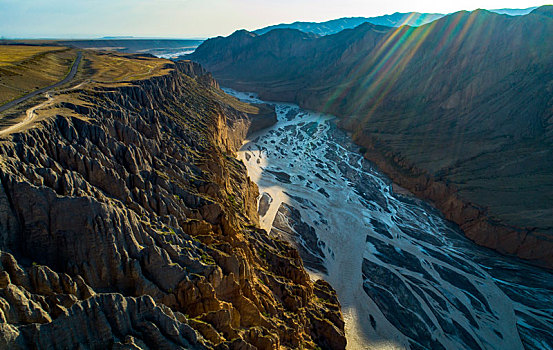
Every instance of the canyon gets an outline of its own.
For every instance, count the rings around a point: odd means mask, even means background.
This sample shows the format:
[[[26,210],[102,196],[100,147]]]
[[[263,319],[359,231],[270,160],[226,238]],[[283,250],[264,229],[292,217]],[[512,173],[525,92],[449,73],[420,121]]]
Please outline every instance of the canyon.
[[[220,37],[207,40],[188,58],[200,62],[224,85],[242,91],[254,91],[264,100],[296,103],[301,107],[339,116],[339,126],[351,132],[353,140],[363,148],[364,154],[397,183],[422,198],[430,200],[474,242],[505,254],[518,256],[540,266],[553,267],[552,211],[553,155],[551,149],[553,100],[551,96],[553,67],[550,59],[553,49],[549,34],[553,32],[553,6],[542,6],[525,15],[513,17],[482,10],[456,12],[419,27],[405,26],[394,28],[367,23],[332,35],[321,36],[292,29],[277,29],[261,35],[241,30],[225,38]]]
[[[204,40],[127,39],[15,42],[0,46],[0,283],[0,349],[211,349],[222,350],[351,349],[553,349],[553,93],[553,5],[523,10],[463,11],[445,15],[410,13],[379,17],[390,24],[366,23],[367,18],[349,18],[320,23],[298,22]]]

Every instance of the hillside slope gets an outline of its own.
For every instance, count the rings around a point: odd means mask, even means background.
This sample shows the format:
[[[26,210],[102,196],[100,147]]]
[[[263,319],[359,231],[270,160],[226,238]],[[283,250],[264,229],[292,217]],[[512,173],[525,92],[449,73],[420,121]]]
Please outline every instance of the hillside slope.
[[[538,264],[553,267],[553,155],[552,151],[553,129],[553,43],[549,38],[553,30],[552,6],[543,6],[520,18],[501,15],[482,10],[455,13],[418,28],[405,26],[397,29],[366,24],[337,34],[316,38],[294,30],[275,30],[262,36],[240,31],[227,38],[208,40],[189,57],[205,65],[223,85],[258,93],[265,100],[294,101],[305,107],[341,116],[340,125],[351,131],[356,142],[368,149],[366,156],[377,163],[397,182],[422,197],[430,199],[444,212],[447,218],[460,224],[467,235],[480,244],[531,260]]]
[[[70,67],[76,56],[76,52],[67,48],[52,46],[38,46],[2,45],[0,52],[0,106],[8,102],[24,95],[34,90],[51,85],[60,81],[66,76]]]
[[[206,349],[345,348],[344,325],[335,292],[323,281],[311,282],[295,249],[259,229],[256,204],[257,188],[248,178],[243,164],[235,159],[235,151],[255,120],[272,117],[266,108],[243,104],[223,93],[208,73],[195,63],[160,61],[166,67],[160,74],[143,79],[112,82],[89,82],[56,94],[51,103],[42,108],[33,127],[0,140],[0,348],[167,349]],[[144,58],[108,55],[130,66]],[[92,56],[86,56],[85,68],[94,66]]]

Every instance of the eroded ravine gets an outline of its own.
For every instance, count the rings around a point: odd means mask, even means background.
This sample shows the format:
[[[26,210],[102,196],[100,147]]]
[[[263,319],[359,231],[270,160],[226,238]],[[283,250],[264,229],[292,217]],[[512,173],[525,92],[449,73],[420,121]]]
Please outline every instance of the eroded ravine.
[[[351,140],[331,122],[332,117],[302,110],[295,105],[278,103],[276,107],[278,118],[277,124],[254,135],[241,147],[240,156],[246,165],[250,176],[258,185],[262,195],[259,203],[262,227],[297,244],[306,266],[315,275],[324,277],[336,289],[343,309],[349,349],[377,348],[490,349],[553,348],[553,274],[474,245],[429,205],[412,197],[393,193],[390,181],[364,160]],[[228,90],[231,94],[250,102],[261,102],[252,95]]]

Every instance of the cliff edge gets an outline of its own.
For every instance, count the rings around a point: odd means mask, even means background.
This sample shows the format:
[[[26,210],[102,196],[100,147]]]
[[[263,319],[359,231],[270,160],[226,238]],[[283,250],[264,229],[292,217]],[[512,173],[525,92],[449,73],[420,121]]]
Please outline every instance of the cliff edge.
[[[325,281],[311,282],[295,249],[258,228],[257,187],[249,180],[244,165],[235,158],[235,152],[251,126],[251,118],[267,112],[266,107],[246,105],[224,94],[210,75],[198,65],[190,62],[172,63],[165,61],[164,73],[143,79],[112,82],[90,81],[54,95],[51,102],[38,111],[37,122],[26,130],[9,135],[0,141],[0,348],[167,349],[345,349],[344,324],[335,292]],[[123,57],[131,65],[141,57]],[[94,69],[94,62],[89,60],[84,67]]]

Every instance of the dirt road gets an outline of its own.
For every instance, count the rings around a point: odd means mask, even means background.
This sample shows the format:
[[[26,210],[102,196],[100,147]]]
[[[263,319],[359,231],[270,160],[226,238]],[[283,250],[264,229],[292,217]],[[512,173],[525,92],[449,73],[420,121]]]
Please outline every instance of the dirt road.
[[[52,85],[39,89],[19,98],[9,102],[1,106],[0,107],[0,113],[1,113],[19,104],[28,100],[29,99],[63,85],[71,81],[75,76],[77,72],[80,62],[82,58],[82,52],[79,51],[71,69],[68,75],[61,81]]]

